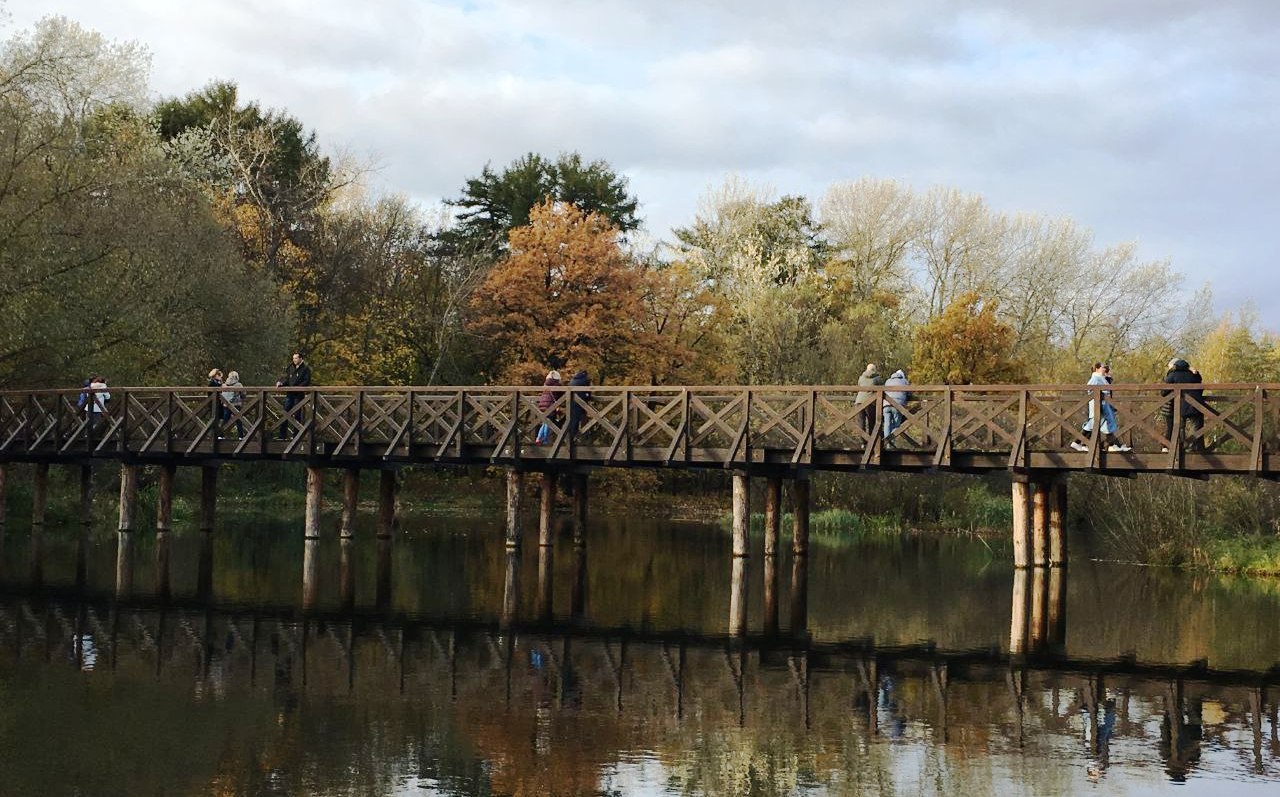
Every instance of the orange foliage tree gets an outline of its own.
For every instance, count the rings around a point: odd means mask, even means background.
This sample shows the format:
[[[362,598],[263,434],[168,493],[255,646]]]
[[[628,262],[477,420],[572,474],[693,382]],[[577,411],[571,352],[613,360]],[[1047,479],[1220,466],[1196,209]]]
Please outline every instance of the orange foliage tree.
[[[974,384],[996,384],[1022,381],[1024,370],[1021,363],[1012,357],[1015,335],[1013,328],[998,318],[996,300],[983,301],[977,292],[968,292],[958,297],[939,315],[917,330],[912,368],[917,383]]]
[[[587,368],[597,383],[634,380],[650,371],[654,359],[669,358],[667,339],[644,328],[645,298],[650,274],[627,258],[618,245],[619,232],[601,215],[582,211],[567,203],[543,202],[531,212],[529,225],[511,230],[509,237],[511,255],[496,265],[471,299],[469,331],[495,347],[490,377],[515,383],[539,382],[550,367]]]

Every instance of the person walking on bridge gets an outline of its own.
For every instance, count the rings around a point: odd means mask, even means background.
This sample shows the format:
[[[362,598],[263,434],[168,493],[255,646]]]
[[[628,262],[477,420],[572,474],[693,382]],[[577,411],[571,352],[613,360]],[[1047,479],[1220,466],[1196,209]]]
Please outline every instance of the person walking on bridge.
[[[592,398],[589,391],[582,390],[568,394],[570,400],[568,434],[571,440],[576,436],[585,413],[585,404]],[[573,375],[568,386],[583,388],[591,385],[588,373],[585,369],[580,369]]]
[[[1100,400],[1095,400],[1091,391],[1088,407],[1088,419],[1081,429],[1087,435],[1091,435],[1095,421],[1096,405],[1101,404],[1101,430],[1104,441],[1108,443],[1108,451],[1117,452],[1126,452],[1132,450],[1130,446],[1122,444],[1117,436],[1118,426],[1118,418],[1116,410],[1110,399],[1113,392],[1108,389],[1112,382],[1108,375],[1109,367],[1100,361],[1094,363],[1092,372],[1087,384],[1091,387],[1102,387]],[[1087,451],[1088,447],[1076,441],[1072,441],[1071,446],[1074,450]]]
[[[881,386],[883,382],[879,375],[878,366],[874,363],[868,363],[864,372],[859,376],[858,387]],[[860,412],[860,423],[863,432],[869,435],[875,427],[876,417],[876,408],[874,404],[863,408]],[[856,402],[860,405],[869,400],[874,401],[875,395],[873,391],[860,391],[856,397]]]
[[[904,420],[903,409],[909,399],[909,392],[903,389],[910,384],[903,369],[898,369],[883,383],[887,388],[891,387],[899,389],[885,391],[885,398],[883,418],[883,435],[887,444],[891,443],[891,439]]]
[[[1199,405],[1203,403],[1203,390],[1199,388],[1181,390],[1181,414],[1184,437],[1186,426],[1190,424],[1193,437],[1190,448],[1197,451],[1203,449],[1203,439],[1200,435],[1204,424],[1204,417]],[[1175,358],[1168,362],[1168,369],[1163,381],[1167,384],[1189,385],[1202,383],[1202,377],[1185,359]],[[1167,400],[1161,405],[1160,414],[1164,421],[1165,438],[1170,443],[1162,448],[1162,452],[1167,452],[1173,441],[1173,420],[1174,410],[1173,399],[1169,398],[1174,391],[1163,391]]]
[[[558,424],[560,413],[558,408],[553,411],[562,391],[555,389],[562,385],[560,372],[554,369],[549,371],[544,381],[544,388],[537,401],[537,406],[543,417],[535,436],[535,445],[545,445],[550,441],[552,424]]]
[[[88,389],[88,414],[90,433],[96,430],[100,417],[107,412],[107,405],[111,398],[111,394],[107,389],[107,384],[105,378],[101,376],[93,376]]]
[[[276,387],[309,387],[312,383],[312,374],[309,366],[299,351],[292,355],[291,361],[281,379],[277,381]],[[301,402],[303,394],[299,392],[287,392],[284,399],[284,414],[277,436],[279,440],[284,440],[291,422],[297,423],[295,406]]]

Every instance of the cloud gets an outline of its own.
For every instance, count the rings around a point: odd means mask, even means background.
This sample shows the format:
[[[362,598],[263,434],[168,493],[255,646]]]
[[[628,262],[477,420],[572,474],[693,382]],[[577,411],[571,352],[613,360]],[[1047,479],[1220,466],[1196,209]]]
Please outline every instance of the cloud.
[[[1095,229],[1100,244],[1139,239],[1146,258],[1170,258],[1194,286],[1211,277],[1224,307],[1257,296],[1265,325],[1280,328],[1280,275],[1257,268],[1280,254],[1269,228],[1280,211],[1273,143],[1277,134],[1280,4],[1265,0],[1204,3],[1199,0],[1075,0],[980,0],[960,6],[947,0],[858,3],[810,0],[780,5],[770,0],[632,1],[614,0],[394,0],[361,6],[327,0],[270,3],[50,0],[43,5],[115,38],[137,38],[154,50],[154,85],[161,94],[182,93],[215,78],[235,78],[246,96],[289,111],[317,129],[323,142],[378,156],[384,187],[428,201],[452,195],[487,162],[503,165],[527,151],[579,150],[589,158],[604,158],[630,176],[654,235],[690,220],[703,189],[730,171],[772,182],[780,192],[819,195],[833,182],[865,175],[895,177],[922,188],[938,182],[985,194],[995,208],[1068,215]],[[37,10],[12,7],[16,27],[31,23]]]

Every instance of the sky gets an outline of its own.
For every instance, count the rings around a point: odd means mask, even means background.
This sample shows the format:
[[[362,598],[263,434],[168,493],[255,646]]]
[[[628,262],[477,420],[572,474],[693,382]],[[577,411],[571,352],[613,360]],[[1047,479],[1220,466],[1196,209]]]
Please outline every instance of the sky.
[[[897,179],[920,191],[940,184],[983,195],[995,210],[1069,216],[1094,231],[1099,247],[1136,240],[1144,260],[1170,260],[1191,290],[1211,281],[1217,313],[1252,305],[1263,328],[1280,331],[1280,190],[1280,3],[1275,0],[792,0],[461,0],[379,0],[367,3],[329,0],[26,0],[8,3],[4,38],[49,14],[62,14],[113,39],[138,40],[153,53],[152,87],[159,96],[182,95],[215,79],[236,80],[244,97],[291,113],[316,130],[323,146],[375,162],[374,186],[432,205],[452,196],[488,162],[499,169],[526,152],[578,151],[587,159],[604,159],[628,178],[649,235],[658,240],[691,221],[704,192],[730,174],[818,201],[831,184],[865,176]]]

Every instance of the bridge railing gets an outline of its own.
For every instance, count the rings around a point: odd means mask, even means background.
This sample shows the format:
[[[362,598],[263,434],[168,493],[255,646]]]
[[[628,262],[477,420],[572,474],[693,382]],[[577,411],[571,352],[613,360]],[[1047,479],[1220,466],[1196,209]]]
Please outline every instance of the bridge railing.
[[[904,402],[901,388],[841,386],[620,387],[554,388],[548,407],[542,387],[387,387],[243,388],[232,403],[216,388],[110,388],[110,399],[85,402],[86,390],[0,391],[0,456],[7,459],[70,456],[318,457],[432,461],[579,461],[601,464],[785,465],[841,468],[877,466],[977,468],[1019,467],[1198,469],[1238,472],[1267,472],[1280,435],[1280,384],[1160,385],[910,386]],[[888,409],[900,415],[900,425],[887,437]],[[1112,441],[1133,450],[1107,450]]]

